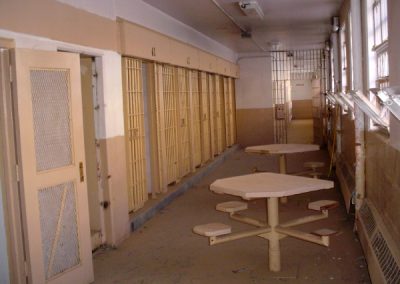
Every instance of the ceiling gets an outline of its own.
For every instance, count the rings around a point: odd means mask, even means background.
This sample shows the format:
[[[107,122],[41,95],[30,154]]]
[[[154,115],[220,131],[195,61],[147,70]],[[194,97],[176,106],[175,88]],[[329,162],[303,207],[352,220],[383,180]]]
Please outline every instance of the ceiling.
[[[265,15],[263,19],[246,16],[239,7],[238,0],[142,0],[145,2],[180,21],[239,53],[257,52],[270,50],[275,48],[282,49],[306,49],[323,47],[326,39],[328,39],[331,28],[331,18],[338,15],[342,0],[257,0]],[[221,11],[214,2],[220,5],[234,20],[243,29],[251,31],[251,38],[242,38],[240,28]]]

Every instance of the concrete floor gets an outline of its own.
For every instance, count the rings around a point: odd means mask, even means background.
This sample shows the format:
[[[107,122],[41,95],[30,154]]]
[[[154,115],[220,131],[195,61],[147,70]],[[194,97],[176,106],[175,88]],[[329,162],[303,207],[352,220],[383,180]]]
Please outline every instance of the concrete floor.
[[[306,209],[308,202],[321,199],[334,199],[340,201],[341,207],[331,210],[327,219],[295,228],[310,232],[319,228],[328,228],[338,231],[331,238],[331,244],[328,248],[287,237],[281,241],[282,272],[273,273],[268,270],[268,241],[258,237],[252,237],[210,247],[207,238],[192,233],[193,226],[210,222],[220,222],[231,225],[234,232],[252,227],[229,219],[227,215],[214,209],[216,204],[224,201],[235,200],[233,196],[215,194],[209,191],[209,184],[218,178],[250,173],[256,167],[261,170],[278,171],[278,158],[273,156],[248,155],[241,150],[234,153],[220,166],[197,185],[178,198],[153,218],[116,249],[103,250],[96,253],[94,259],[95,283],[267,283],[370,283],[367,267],[359,242],[353,232],[353,222],[346,214],[339,190],[335,189],[315,192],[290,197],[288,204],[280,205],[280,221],[288,220],[313,213]],[[323,151],[288,155],[288,172],[300,171],[304,161],[326,161],[328,155]],[[244,213],[265,220],[265,200],[254,200],[249,202],[249,209]]]

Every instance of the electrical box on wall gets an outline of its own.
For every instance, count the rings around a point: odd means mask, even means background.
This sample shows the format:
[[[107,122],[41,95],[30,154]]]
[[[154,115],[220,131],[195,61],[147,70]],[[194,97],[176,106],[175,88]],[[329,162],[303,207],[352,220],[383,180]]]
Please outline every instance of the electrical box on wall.
[[[285,105],[283,104],[276,104],[275,107],[275,119],[280,120],[286,119],[285,118]]]

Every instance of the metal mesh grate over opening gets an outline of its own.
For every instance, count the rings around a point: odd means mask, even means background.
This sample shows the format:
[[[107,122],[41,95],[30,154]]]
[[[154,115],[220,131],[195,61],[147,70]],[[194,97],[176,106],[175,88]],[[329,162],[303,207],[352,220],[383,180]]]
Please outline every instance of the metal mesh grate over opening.
[[[364,203],[360,210],[360,215],[362,219],[364,225],[366,229],[368,236],[371,237],[376,227],[376,223],[372,213],[369,207],[366,203]]]
[[[400,268],[393,256],[388,246],[386,241],[379,230],[372,239],[372,247],[378,260],[380,266],[386,281],[386,283],[391,284],[395,284],[400,283]]]
[[[49,279],[79,264],[80,260],[76,204],[75,187],[73,182],[66,183],[41,189],[38,192],[39,207],[41,230],[41,236],[43,259],[46,279]]]
[[[37,171],[43,171],[61,167],[71,165],[73,161],[72,154],[70,110],[70,79],[68,70],[50,70],[36,69],[30,71],[34,133],[36,161],[36,167]]]

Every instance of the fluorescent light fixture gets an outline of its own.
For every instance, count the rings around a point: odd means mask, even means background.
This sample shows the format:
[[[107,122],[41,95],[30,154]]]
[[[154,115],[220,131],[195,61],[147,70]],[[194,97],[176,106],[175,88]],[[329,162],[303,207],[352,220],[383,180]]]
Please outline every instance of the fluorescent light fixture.
[[[398,120],[400,120],[400,87],[389,87],[375,93],[383,103]]]
[[[240,8],[246,16],[252,17],[256,17],[262,19],[264,18],[264,13],[260,6],[258,2],[254,0],[242,0],[244,1],[239,1],[239,6]]]

